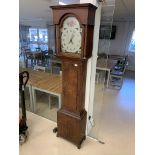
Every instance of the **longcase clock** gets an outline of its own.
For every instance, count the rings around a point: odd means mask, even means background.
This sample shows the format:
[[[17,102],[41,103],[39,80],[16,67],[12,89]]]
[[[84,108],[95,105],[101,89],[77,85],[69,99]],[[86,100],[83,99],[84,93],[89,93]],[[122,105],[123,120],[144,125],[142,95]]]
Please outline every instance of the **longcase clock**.
[[[85,138],[86,123],[87,113],[84,107],[85,99],[85,93],[87,61],[92,55],[93,41],[94,20],[95,16],[96,6],[88,3],[86,4],[79,4],[60,6],[51,6],[53,13],[53,22],[55,26],[55,39],[56,55],[61,59],[62,63],[62,67],[63,91],[63,102],[62,107],[58,110],[57,115],[57,121],[58,129],[57,136],[65,139],[75,144],[79,148],[81,147],[81,143]]]

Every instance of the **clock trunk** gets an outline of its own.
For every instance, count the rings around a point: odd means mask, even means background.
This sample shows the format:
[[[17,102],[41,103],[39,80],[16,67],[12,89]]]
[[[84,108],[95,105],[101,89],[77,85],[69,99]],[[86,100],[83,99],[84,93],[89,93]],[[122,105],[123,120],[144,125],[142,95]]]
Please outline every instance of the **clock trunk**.
[[[62,66],[63,72],[62,76],[63,82],[63,103],[61,108],[58,112],[57,118],[58,126],[58,131],[57,136],[63,137],[77,145],[79,149],[82,142],[85,138],[85,134],[86,124],[87,113],[84,108],[85,96],[85,91],[86,73],[86,69],[87,61],[76,61],[64,59],[62,61]]]
[[[62,77],[63,81],[63,103],[62,108],[75,113],[78,114],[84,109],[85,95],[85,91],[86,73],[86,69],[87,61],[76,61],[63,59],[62,62],[63,73]]]

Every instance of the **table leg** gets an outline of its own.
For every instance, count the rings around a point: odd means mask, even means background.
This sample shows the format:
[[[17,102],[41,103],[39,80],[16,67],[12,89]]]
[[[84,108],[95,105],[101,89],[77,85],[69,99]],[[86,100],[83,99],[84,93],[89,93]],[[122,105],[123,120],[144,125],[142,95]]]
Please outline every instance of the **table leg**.
[[[34,88],[32,88],[32,93],[33,105],[33,111],[35,114],[36,110],[36,92]]]
[[[62,103],[61,99],[61,95],[59,95],[58,98],[59,102],[58,100],[58,107],[60,110],[61,106],[61,101]]]
[[[30,85],[28,85],[30,97],[30,106],[32,113],[34,111],[33,106],[32,91],[32,86]]]
[[[31,67],[33,67],[33,59],[31,57]]]
[[[109,86],[110,74],[110,70],[108,70],[108,74],[107,81],[107,89]]]
[[[53,64],[51,62],[51,73],[53,73]]]
[[[49,95],[49,109],[51,109],[51,95]]]
[[[25,63],[26,68],[28,68],[28,58],[27,60],[26,58]]]

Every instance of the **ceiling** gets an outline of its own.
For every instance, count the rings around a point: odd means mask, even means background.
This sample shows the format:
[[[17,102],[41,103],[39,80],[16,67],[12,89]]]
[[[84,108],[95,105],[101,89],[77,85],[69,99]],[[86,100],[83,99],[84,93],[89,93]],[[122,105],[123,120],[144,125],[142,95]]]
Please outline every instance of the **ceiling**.
[[[19,0],[19,22],[20,24],[29,25],[33,25],[33,23],[40,25],[41,24],[51,24],[52,22],[52,10],[48,7],[54,5],[58,5],[59,3],[72,4],[80,3],[80,0]],[[134,20],[135,14],[135,0],[105,0],[105,1],[102,6],[102,10],[101,21],[112,21],[112,18],[114,18],[114,20]]]

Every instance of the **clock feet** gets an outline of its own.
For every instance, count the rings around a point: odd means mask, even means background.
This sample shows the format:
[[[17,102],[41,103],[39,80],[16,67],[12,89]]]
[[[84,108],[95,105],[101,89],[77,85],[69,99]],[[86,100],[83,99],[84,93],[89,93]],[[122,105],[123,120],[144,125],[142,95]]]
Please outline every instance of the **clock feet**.
[[[53,133],[57,133],[56,136],[57,137],[59,137],[58,132],[58,127],[56,127],[53,129]]]
[[[80,143],[77,145],[77,148],[80,149],[81,147],[82,142],[86,139],[86,136],[84,136]]]
[[[78,149],[82,148],[81,147],[81,144],[77,146]]]
[[[55,133],[59,130],[58,129],[56,126],[53,130],[53,133]]]

